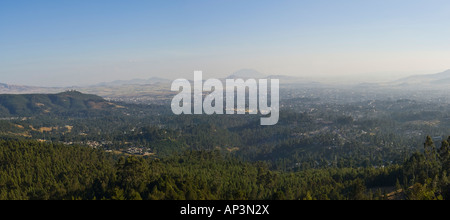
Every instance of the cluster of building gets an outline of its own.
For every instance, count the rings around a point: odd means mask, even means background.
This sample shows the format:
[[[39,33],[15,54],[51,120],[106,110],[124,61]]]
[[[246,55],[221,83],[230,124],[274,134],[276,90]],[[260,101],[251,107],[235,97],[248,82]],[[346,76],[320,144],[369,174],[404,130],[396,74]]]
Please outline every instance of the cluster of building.
[[[151,149],[142,147],[130,147],[123,151],[125,152],[125,153],[133,155],[148,156],[152,155]]]

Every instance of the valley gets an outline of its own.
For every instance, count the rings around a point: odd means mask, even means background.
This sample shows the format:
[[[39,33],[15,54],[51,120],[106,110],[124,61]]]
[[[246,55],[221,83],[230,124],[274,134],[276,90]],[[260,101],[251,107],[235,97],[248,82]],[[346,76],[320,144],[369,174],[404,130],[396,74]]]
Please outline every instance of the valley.
[[[207,190],[210,196],[204,197],[197,193],[189,194],[195,198],[240,199],[287,199],[362,199],[408,198],[422,196],[412,189],[433,190],[436,199],[446,199],[445,174],[449,160],[444,161],[448,136],[450,132],[450,102],[446,99],[445,90],[411,92],[406,89],[387,89],[356,86],[352,88],[335,86],[298,84],[283,84],[280,89],[280,120],[276,126],[259,126],[260,115],[174,115],[170,108],[170,99],[175,95],[161,84],[148,87],[160,95],[150,95],[152,102],[137,94],[129,96],[123,95],[113,98],[87,94],[74,90],[51,94],[0,94],[0,139],[12,144],[25,142],[32,145],[57,146],[78,149],[90,149],[107,157],[113,163],[120,163],[119,159],[141,158],[144,164],[165,161],[176,167],[190,160],[192,154],[202,157],[211,154],[221,158],[224,163],[244,163],[248,172],[261,166],[270,174],[266,187],[276,190],[257,196],[243,189],[232,189],[244,194],[227,195]],[[342,172],[372,172],[371,177],[352,176],[333,180],[343,184],[343,188],[321,185],[325,191],[285,185],[282,181],[291,181],[289,175],[309,176],[303,181],[325,181],[311,179],[312,172],[322,175],[343,175]],[[144,188],[129,190],[124,189],[125,199],[139,198],[150,199],[186,198],[188,192],[180,188],[179,197],[167,197],[168,190],[163,193],[167,196],[158,197],[156,192],[147,192],[156,184],[162,184],[156,175],[153,183],[146,182]],[[213,161],[205,161],[196,168],[200,172],[223,172],[206,169]],[[423,142],[441,156],[430,159]],[[445,188],[430,188],[430,181],[438,181]],[[104,195],[106,199],[113,199],[112,188]],[[276,185],[271,185],[275,174],[280,176]],[[141,85],[128,85],[124,87],[139,89]],[[395,191],[381,192],[395,187]],[[84,195],[81,199],[93,199]],[[292,194],[291,190],[301,190]]]

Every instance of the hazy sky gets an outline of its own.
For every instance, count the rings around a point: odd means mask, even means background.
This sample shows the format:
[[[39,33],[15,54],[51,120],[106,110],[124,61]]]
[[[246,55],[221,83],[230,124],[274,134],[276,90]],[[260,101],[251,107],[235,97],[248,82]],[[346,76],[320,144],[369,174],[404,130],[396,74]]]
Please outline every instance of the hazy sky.
[[[154,76],[170,78],[192,78],[194,70],[201,70],[213,77],[226,75],[243,68],[252,68],[267,74],[277,74],[294,75],[311,78],[336,78],[342,76],[352,76],[356,79],[373,79],[389,75],[398,76],[419,73],[432,73],[450,69],[450,1],[444,0],[238,0],[0,0],[0,82],[7,83],[48,86],[92,84],[120,79],[147,78]]]

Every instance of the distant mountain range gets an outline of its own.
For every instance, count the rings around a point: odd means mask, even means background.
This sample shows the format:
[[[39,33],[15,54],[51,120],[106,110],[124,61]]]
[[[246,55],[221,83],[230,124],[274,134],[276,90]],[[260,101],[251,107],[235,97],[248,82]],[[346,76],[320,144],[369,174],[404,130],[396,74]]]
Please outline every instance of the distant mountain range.
[[[169,83],[173,82],[171,80],[157,77],[153,77],[149,79],[142,79],[122,80],[118,80],[110,82],[104,82],[93,86],[114,86],[133,85],[148,85],[165,83]]]
[[[166,84],[171,84],[172,80],[159,77],[151,77],[153,78],[145,79],[119,80],[108,82],[104,82],[89,86],[77,87],[47,87],[31,86],[11,85],[0,83],[0,94],[21,94],[44,93],[54,93],[63,92],[67,90],[75,90],[109,97],[114,94],[112,92],[115,94],[123,88],[130,92],[135,86],[140,91],[146,91],[150,87],[158,87],[158,89],[164,88]],[[304,78],[282,75],[267,75],[252,69],[242,69],[226,77],[225,79],[276,79],[280,79],[280,84],[320,84]]]
[[[292,76],[282,75],[268,75],[261,73],[256,70],[250,69],[243,69],[234,73],[227,77],[225,78],[228,79],[245,79],[243,80],[250,79],[278,79],[280,80],[280,84],[306,84],[317,85],[321,83],[319,83],[305,78]]]
[[[0,92],[2,93],[7,92],[12,90],[20,92],[21,91],[28,91],[33,89],[36,87],[28,86],[22,86],[12,85],[1,83],[0,84]]]
[[[242,69],[226,77],[226,79],[258,79],[267,78],[267,75],[264,74],[257,71],[258,70],[250,69]]]
[[[172,82],[171,80],[155,77],[148,79],[119,80],[110,82],[105,82],[90,86],[86,86],[80,87],[76,86],[72,87],[46,87],[30,86],[12,85],[0,83],[0,94],[45,94],[58,93],[63,92],[69,90],[75,90],[80,91],[85,93],[96,94],[101,95],[106,97],[116,93],[124,89],[130,92],[134,87],[139,88],[140,91],[144,91],[149,87],[156,87],[160,88],[159,84],[160,85],[168,84]]]
[[[54,87],[44,87],[32,86],[12,85],[0,83],[0,94],[25,94],[46,93],[54,93],[63,92],[71,89],[72,88]]]
[[[128,97],[144,95],[151,95],[156,91],[160,92],[169,91],[172,80],[156,77],[146,79],[120,80],[109,82],[105,82],[90,86],[80,87],[45,87],[29,86],[11,85],[0,83],[0,94],[49,94],[63,92],[69,90],[77,90],[86,93],[99,95],[103,97],[107,97],[112,98],[126,95]],[[441,73],[424,75],[417,75],[386,83],[374,83],[368,82],[355,85],[349,85],[349,88],[388,88],[413,89],[417,90],[422,89],[445,89],[450,88],[450,69]],[[326,85],[312,80],[300,77],[281,75],[267,75],[252,69],[241,69],[223,79],[231,79],[279,79],[281,85],[290,86],[313,86],[317,87]]]

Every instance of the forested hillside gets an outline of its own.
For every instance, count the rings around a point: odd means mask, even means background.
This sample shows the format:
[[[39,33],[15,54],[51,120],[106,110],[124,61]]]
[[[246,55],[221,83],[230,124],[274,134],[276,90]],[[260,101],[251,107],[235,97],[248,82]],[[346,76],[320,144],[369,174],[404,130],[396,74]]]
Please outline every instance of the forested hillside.
[[[0,95],[0,117],[27,117],[39,115],[52,115],[66,113],[78,113],[90,110],[109,110],[119,107],[116,105],[106,101],[101,97],[94,95],[89,95],[74,91],[63,92],[65,93],[53,94],[39,94],[17,95]]]

